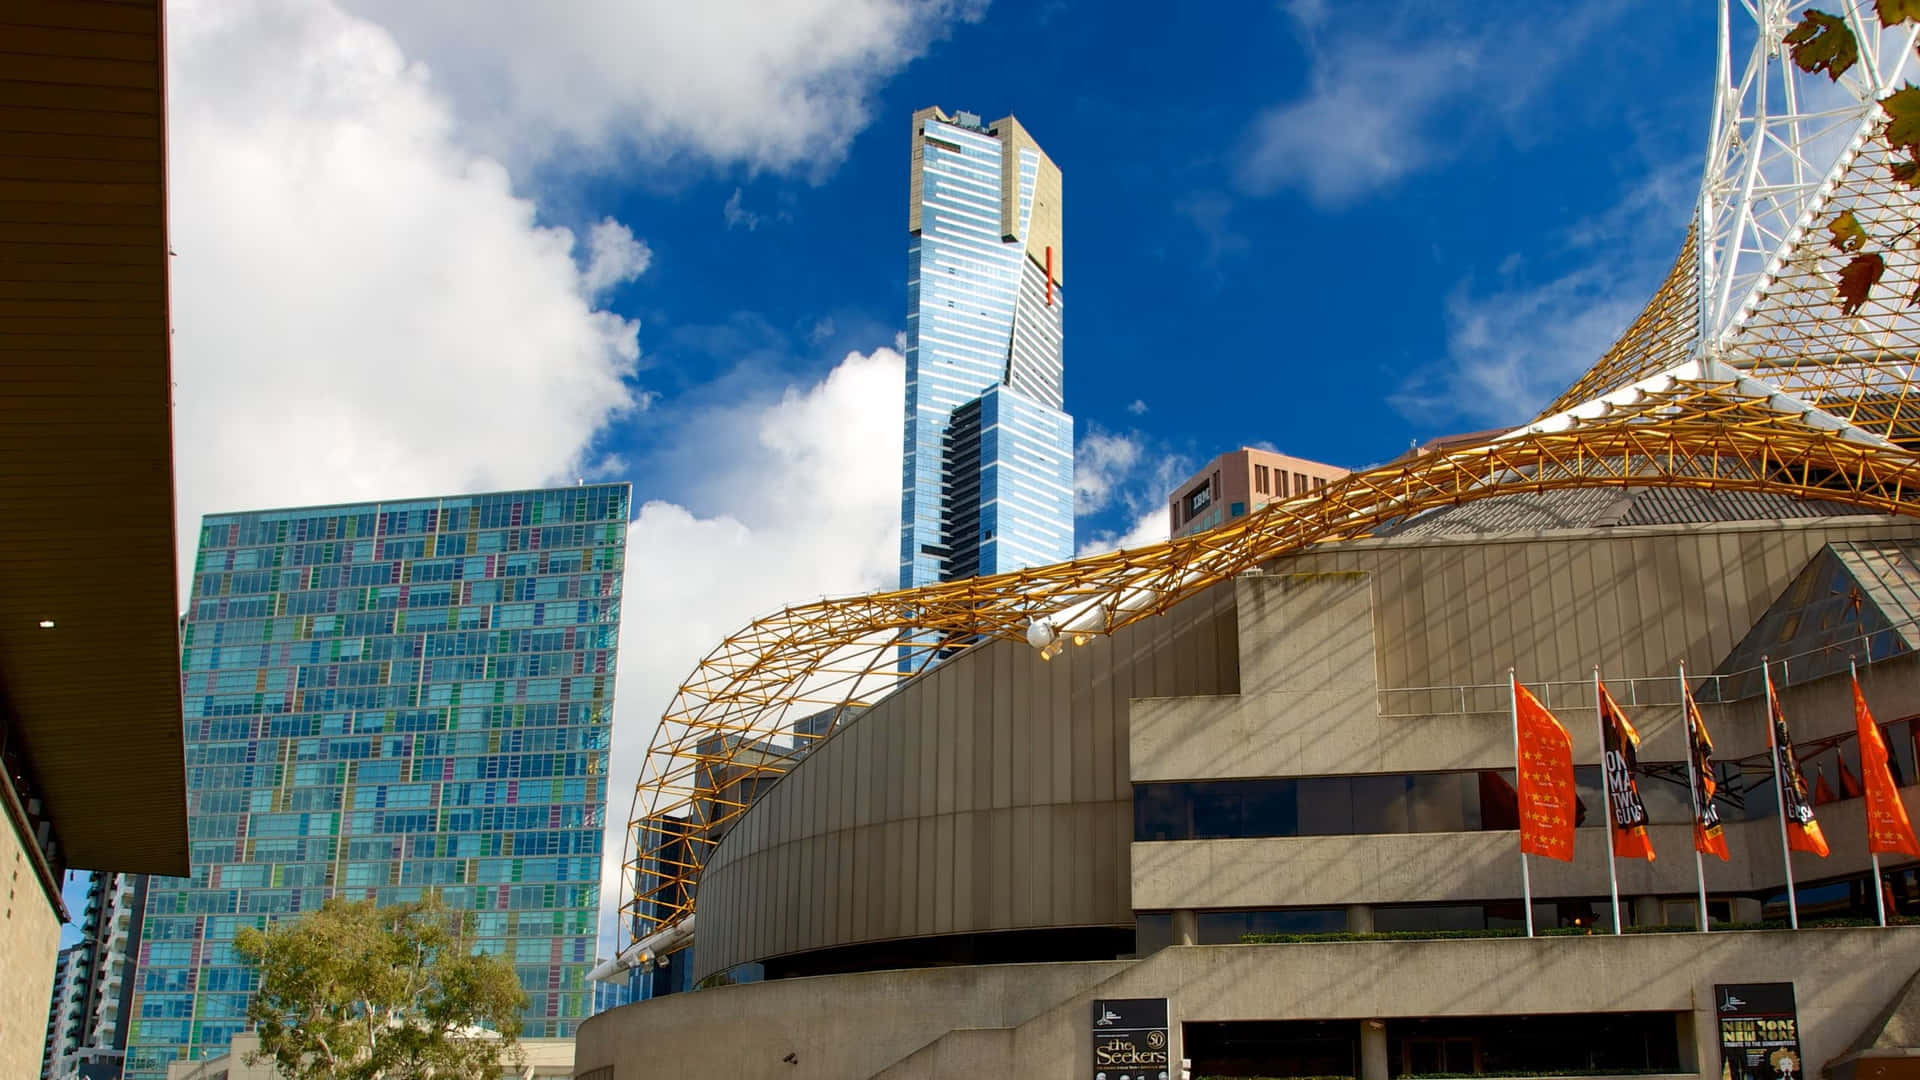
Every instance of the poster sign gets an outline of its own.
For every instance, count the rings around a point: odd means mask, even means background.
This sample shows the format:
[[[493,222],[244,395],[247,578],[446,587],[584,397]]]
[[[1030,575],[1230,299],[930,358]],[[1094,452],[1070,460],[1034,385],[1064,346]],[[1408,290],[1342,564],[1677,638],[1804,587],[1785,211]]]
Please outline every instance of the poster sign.
[[[1091,1028],[1093,1053],[1093,1080],[1170,1080],[1169,1001],[1164,998],[1095,1000],[1092,1004]]]
[[[1756,984],[1716,984],[1715,1001],[1722,1051],[1722,1080],[1802,1080],[1803,1073],[1793,983],[1764,983]]]

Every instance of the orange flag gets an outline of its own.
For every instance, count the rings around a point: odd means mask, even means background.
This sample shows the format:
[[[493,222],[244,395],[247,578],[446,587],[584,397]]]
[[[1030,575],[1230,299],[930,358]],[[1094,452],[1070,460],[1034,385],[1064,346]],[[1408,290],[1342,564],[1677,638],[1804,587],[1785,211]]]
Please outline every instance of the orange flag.
[[[1514,681],[1518,749],[1517,766],[1521,852],[1571,862],[1573,858],[1576,801],[1570,736],[1556,718],[1523,686]]]
[[[1603,748],[1603,766],[1607,771],[1607,783],[1610,799],[1608,818],[1612,853],[1617,858],[1643,858],[1651,863],[1656,857],[1647,831],[1648,815],[1638,791],[1635,776],[1640,738],[1636,730],[1602,684],[1597,684],[1606,744]]]
[[[1768,687],[1768,708],[1773,725],[1777,774],[1781,777],[1780,808],[1784,816],[1789,848],[1813,854],[1823,858],[1828,856],[1829,848],[1810,805],[1808,787],[1795,757],[1783,711],[1769,680]]]
[[[1867,811],[1867,842],[1870,853],[1896,853],[1920,857],[1920,848],[1891,774],[1888,749],[1862,695],[1856,675],[1853,680],[1853,699]]]
[[[1713,745],[1689,688],[1683,684],[1684,706],[1695,778],[1694,845],[1698,853],[1715,855],[1725,862],[1730,858],[1717,810],[1713,802],[1718,786],[1711,759]]]

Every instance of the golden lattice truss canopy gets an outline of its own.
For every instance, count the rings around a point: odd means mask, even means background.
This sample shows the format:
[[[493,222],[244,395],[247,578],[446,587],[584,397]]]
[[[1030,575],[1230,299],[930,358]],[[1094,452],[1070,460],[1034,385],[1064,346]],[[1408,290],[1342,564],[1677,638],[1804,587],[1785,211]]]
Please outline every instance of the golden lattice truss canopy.
[[[1895,175],[1879,101],[1890,75],[1849,83],[1856,97],[1819,114],[1821,139],[1790,147],[1778,133],[1802,128],[1736,108],[1757,81],[1798,79],[1762,41],[1743,81],[1730,80],[1724,13],[1714,148],[1698,213],[1671,271],[1643,311],[1598,362],[1530,424],[1491,438],[1363,469],[1314,493],[1270,505],[1232,525],[1153,546],[983,578],[791,606],[755,621],[718,644],[689,675],[662,719],[638,779],[625,862],[630,927],[639,938],[693,914],[701,868],[728,827],[827,725],[794,723],[824,712],[828,720],[876,701],[926,661],[996,639],[1031,640],[1052,648],[1152,617],[1210,585],[1311,546],[1353,538],[1433,509],[1511,493],[1598,487],[1673,487],[1780,494],[1920,517],[1920,410],[1914,374],[1920,335],[1920,197]],[[1857,310],[1844,310],[1839,293],[1841,270],[1864,249],[1839,243],[1826,225],[1845,212],[1853,215],[1886,268]],[[1785,27],[1800,3],[1767,0],[1762,24]],[[1759,145],[1771,138],[1789,151],[1765,156]]]

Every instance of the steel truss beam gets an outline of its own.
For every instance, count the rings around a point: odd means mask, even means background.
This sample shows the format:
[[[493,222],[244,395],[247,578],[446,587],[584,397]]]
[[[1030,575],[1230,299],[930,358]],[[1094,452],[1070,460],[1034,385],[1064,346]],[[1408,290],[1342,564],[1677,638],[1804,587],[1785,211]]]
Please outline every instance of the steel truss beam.
[[[1661,487],[1782,494],[1920,518],[1920,198],[1892,176],[1877,102],[1913,64],[1913,32],[1881,31],[1865,0],[1833,0],[1864,42],[1861,66],[1838,88],[1811,83],[1786,61],[1780,41],[1808,0],[1739,0],[1758,28],[1747,71],[1732,81],[1730,11],[1724,6],[1711,138],[1696,218],[1670,274],[1617,343],[1532,424],[1484,441],[1365,469],[1310,495],[1273,504],[1224,528],[1153,546],[977,579],[792,606],[755,621],[717,645],[686,679],[658,727],[638,780],[624,858],[629,932],[641,937],[693,914],[700,870],[726,830],[819,736],[794,732],[794,721],[827,709],[859,710],[889,693],[920,656],[946,656],[994,640],[1026,640],[1037,621],[1045,654],[1148,618],[1247,569],[1443,507],[1512,493],[1600,487]],[[1881,282],[1858,312],[1844,315],[1834,296],[1840,267],[1852,255],[1833,246],[1822,222],[1852,211],[1887,262]]]

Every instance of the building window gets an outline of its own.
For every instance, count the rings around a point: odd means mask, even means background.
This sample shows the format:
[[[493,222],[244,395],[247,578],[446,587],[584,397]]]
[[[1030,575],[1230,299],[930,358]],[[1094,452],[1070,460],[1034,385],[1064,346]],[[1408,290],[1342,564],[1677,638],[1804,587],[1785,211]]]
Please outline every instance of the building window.
[[[1255,492],[1261,494],[1269,494],[1269,470],[1267,466],[1261,465],[1255,465],[1254,470]]]
[[[1327,486],[1327,480],[1324,478],[1315,478],[1314,483],[1314,487],[1316,491],[1323,489]]]
[[[1275,494],[1283,497],[1287,496],[1289,491],[1287,471],[1275,469],[1273,475]]]
[[[1187,519],[1191,521],[1210,505],[1212,500],[1211,488],[1209,484],[1203,484],[1186,496],[1186,507]]]
[[[1307,494],[1309,490],[1309,478],[1304,474],[1297,472],[1293,474],[1295,493],[1302,495]]]

